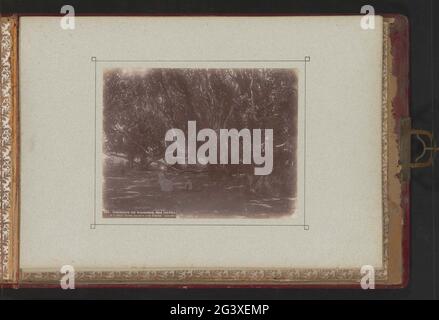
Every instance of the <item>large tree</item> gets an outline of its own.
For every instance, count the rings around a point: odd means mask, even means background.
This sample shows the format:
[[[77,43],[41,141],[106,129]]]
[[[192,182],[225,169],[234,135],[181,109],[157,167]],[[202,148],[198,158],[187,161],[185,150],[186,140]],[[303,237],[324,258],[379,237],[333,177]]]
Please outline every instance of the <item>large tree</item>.
[[[111,69],[104,73],[104,153],[126,157],[131,166],[138,157],[143,163],[164,157],[165,146],[164,135],[169,128],[178,128],[186,131],[188,120],[196,120],[198,129],[209,128],[216,130],[223,128],[265,128],[274,130],[274,169],[271,178],[279,182],[294,177],[296,170],[289,170],[291,177],[283,177],[286,167],[294,166],[297,132],[297,78],[292,69],[198,69],[159,68],[142,70],[134,69]]]

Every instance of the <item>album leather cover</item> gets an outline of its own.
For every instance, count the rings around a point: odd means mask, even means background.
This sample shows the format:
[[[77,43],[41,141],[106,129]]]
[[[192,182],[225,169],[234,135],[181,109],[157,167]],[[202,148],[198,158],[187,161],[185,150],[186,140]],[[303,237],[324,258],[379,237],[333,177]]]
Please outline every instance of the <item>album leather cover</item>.
[[[213,287],[366,287],[399,288],[407,285],[409,269],[409,232],[410,124],[408,101],[408,20],[400,15],[376,16],[365,27],[364,16],[75,16],[74,21],[55,16],[4,16],[0,18],[1,73],[0,287],[47,287],[72,284],[78,286]]]

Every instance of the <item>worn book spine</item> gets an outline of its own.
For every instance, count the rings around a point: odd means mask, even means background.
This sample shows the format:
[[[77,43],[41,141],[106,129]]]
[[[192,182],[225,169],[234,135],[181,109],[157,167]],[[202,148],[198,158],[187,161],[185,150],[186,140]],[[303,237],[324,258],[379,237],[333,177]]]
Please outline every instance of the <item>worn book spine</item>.
[[[389,259],[389,277],[388,282],[398,287],[406,287],[409,281],[410,239],[410,176],[403,173],[405,169],[402,164],[402,159],[410,159],[410,145],[405,145],[401,138],[405,133],[405,123],[410,122],[409,101],[409,20],[404,16],[399,15],[391,16],[384,19],[388,21],[383,32],[388,33],[387,63],[388,67],[387,92],[388,120],[388,154],[389,160],[387,166],[387,194],[384,203],[388,208],[390,215],[389,228],[388,248],[391,252]]]

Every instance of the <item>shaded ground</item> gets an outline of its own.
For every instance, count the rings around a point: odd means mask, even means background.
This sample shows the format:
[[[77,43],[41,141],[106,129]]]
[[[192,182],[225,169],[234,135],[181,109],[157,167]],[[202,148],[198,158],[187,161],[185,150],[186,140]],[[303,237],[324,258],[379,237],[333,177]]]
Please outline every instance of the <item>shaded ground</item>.
[[[292,198],[266,196],[249,192],[243,176],[235,176],[216,183],[211,181],[206,172],[183,172],[167,171],[165,175],[160,175],[159,171],[130,171],[130,172],[106,174],[106,179],[104,185],[104,217],[138,217],[147,216],[153,212],[158,212],[162,211],[169,216],[211,218],[226,217],[235,218],[239,217],[260,218],[278,217],[290,214],[294,211],[294,199]]]

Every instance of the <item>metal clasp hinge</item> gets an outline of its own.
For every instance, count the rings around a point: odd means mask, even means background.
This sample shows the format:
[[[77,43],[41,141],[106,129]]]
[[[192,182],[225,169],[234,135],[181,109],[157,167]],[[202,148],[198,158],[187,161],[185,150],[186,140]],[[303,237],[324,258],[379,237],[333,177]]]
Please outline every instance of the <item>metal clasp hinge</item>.
[[[421,168],[428,167],[433,165],[433,160],[435,152],[439,152],[439,147],[436,146],[433,134],[429,131],[416,129],[412,129],[410,132],[411,135],[416,137],[422,146],[422,150],[421,154],[417,157],[413,163],[411,161],[410,166],[412,168]],[[425,161],[421,162],[419,161],[424,158],[428,152],[428,157]],[[422,138],[422,137],[426,137],[427,141]]]
[[[437,147],[433,133],[426,130],[416,129],[411,129],[411,122],[409,118],[401,119],[400,126],[401,131],[400,140],[400,159],[402,167],[402,177],[403,181],[408,181],[410,174],[410,169],[423,168],[429,167],[433,165],[435,153],[439,151],[439,147]],[[419,155],[412,162],[411,153],[411,139],[413,136],[420,142],[422,149]]]

